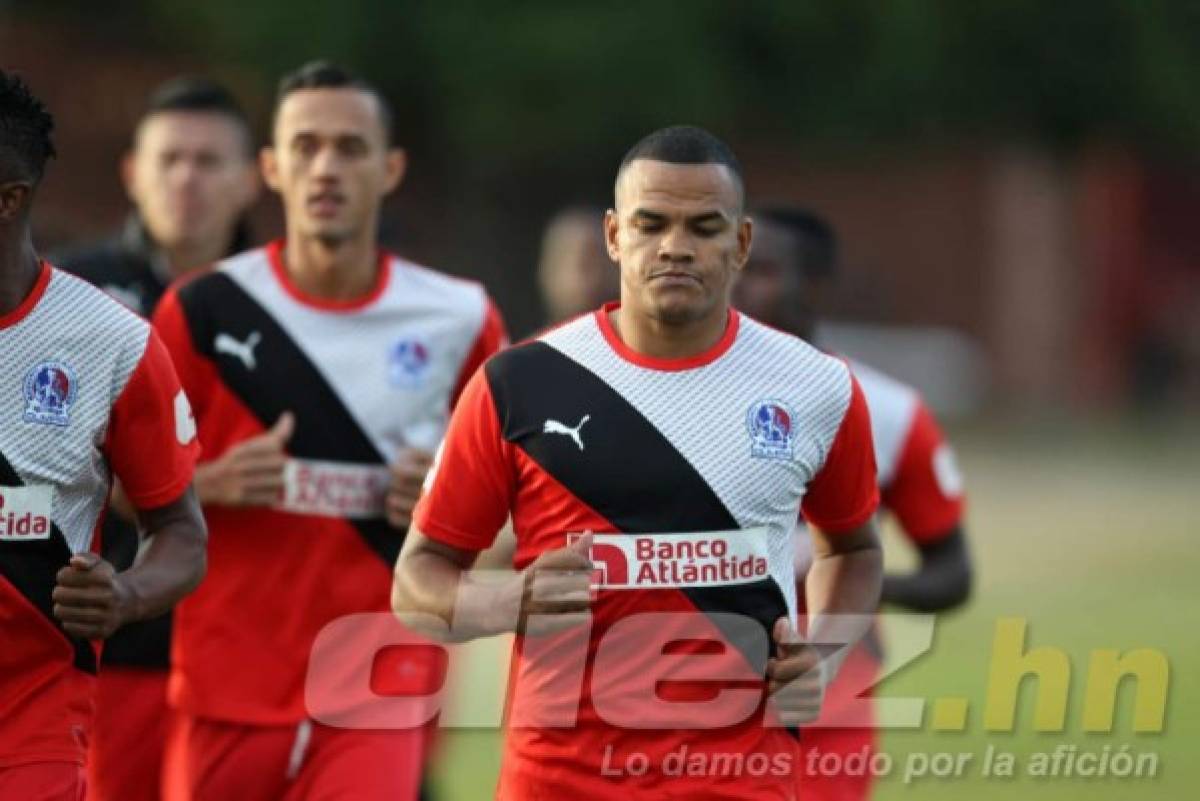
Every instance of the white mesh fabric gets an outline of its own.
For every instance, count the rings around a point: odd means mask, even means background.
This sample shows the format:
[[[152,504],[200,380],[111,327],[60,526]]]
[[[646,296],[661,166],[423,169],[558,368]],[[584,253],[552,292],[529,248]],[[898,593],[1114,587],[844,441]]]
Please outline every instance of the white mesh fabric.
[[[742,315],[736,340],[725,354],[707,365],[681,371],[664,371],[638,366],[619,356],[605,339],[593,314],[545,334],[543,341],[597,375],[634,406],[683,456],[705,480],[742,528],[768,526],[771,575],[783,590],[792,616],[796,613],[793,530],[806,485],[821,470],[850,402],[850,380],[847,365],[794,337],[772,330]],[[792,460],[753,457],[747,415],[756,403],[768,400],[782,401],[792,410],[795,444]],[[602,417],[594,414],[588,424],[591,436],[620,436],[619,432],[605,431]],[[631,458],[636,458],[637,442],[630,442]]]
[[[55,269],[42,298],[26,317],[0,332],[0,450],[27,485],[51,485],[56,489],[52,518],[64,534],[73,553],[89,550],[97,520],[108,499],[110,472],[102,450],[113,405],[128,382],[144,352],[149,333],[148,324],[87,283]],[[74,376],[75,397],[68,410],[68,425],[62,426],[26,421],[25,379],[31,370],[44,362],[63,362]]]

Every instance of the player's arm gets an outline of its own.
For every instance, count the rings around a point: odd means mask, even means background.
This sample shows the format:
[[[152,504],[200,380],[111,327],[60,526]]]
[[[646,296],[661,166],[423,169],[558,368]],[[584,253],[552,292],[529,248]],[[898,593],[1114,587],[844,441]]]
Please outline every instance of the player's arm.
[[[517,483],[512,446],[504,440],[486,372],[479,369],[469,381],[454,412],[443,445],[435,461],[396,565],[392,597],[393,609],[403,622],[428,636],[445,640],[459,640],[522,629],[531,622],[539,632],[577,624],[590,605],[590,537],[541,555],[525,571],[470,571],[479,553],[490,547],[509,515]]]
[[[130,569],[118,574],[111,564],[93,553],[76,554],[59,573],[53,595],[54,613],[69,634],[87,639],[105,639],[123,625],[163,614],[199,585],[206,570],[206,527],[193,490],[189,488],[180,498],[164,506],[135,512],[150,542],[142,558]]]
[[[135,566],[119,575],[109,563],[94,553],[76,554],[59,573],[53,596],[55,614],[70,634],[90,639],[107,637],[125,623],[164,613],[200,583],[206,568],[207,530],[191,485],[198,448],[191,410],[162,342],[150,331],[142,355],[112,408],[104,451],[115,475],[121,480],[146,535],[153,538],[144,556]]]
[[[883,489],[883,503],[895,516],[906,536],[916,546],[919,562],[915,571],[905,574],[889,574],[884,577],[882,601],[920,612],[946,611],[965,602],[970,593],[972,578],[971,560],[962,521],[964,501],[962,482],[952,451],[931,413],[923,404],[919,403],[891,483]]]
[[[433,454],[418,448],[402,448],[390,466],[391,482],[385,501],[385,510],[388,521],[394,528],[405,529],[411,524],[413,512],[426,476],[432,464]],[[451,410],[456,406],[468,381],[486,360],[508,344],[508,336],[503,319],[498,309],[490,299],[486,299],[483,322],[472,346],[463,362],[450,397]]]
[[[286,446],[297,424],[292,412],[284,412],[266,431],[237,443],[218,455],[206,455],[196,467],[195,488],[201,506],[217,505],[234,507],[269,506],[278,501],[283,491],[284,471],[287,459]],[[170,288],[153,313],[152,323],[170,355],[182,386],[200,418],[204,419],[209,401],[219,383],[215,366],[195,349],[184,307],[178,294],[187,289],[186,285]]]
[[[767,678],[778,707],[787,724],[810,722],[818,716],[825,687],[837,671],[850,647],[865,635],[879,603],[882,575],[882,550],[872,519],[879,500],[870,425],[865,402],[857,382],[851,377],[850,400],[823,467],[810,483],[803,505],[811,539],[813,562],[805,581],[808,615],[807,642],[838,646],[815,648],[804,643],[785,617],[775,624],[776,655],[768,662]]]
[[[433,639],[456,642],[509,632],[546,634],[572,627],[584,621],[590,605],[590,537],[586,536],[562,548],[543,553],[525,571],[470,571],[479,552],[449,545],[425,535],[414,525],[409,531],[397,563],[392,598],[393,609],[401,621],[414,630]]]

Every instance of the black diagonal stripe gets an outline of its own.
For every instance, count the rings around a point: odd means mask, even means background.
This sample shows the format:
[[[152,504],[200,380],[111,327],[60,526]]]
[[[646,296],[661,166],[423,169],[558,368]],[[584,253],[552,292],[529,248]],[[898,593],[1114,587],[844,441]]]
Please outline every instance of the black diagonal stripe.
[[[80,670],[93,674],[97,671],[96,653],[88,641],[74,637],[66,632],[53,614],[52,594],[57,582],[57,572],[67,565],[72,555],[67,540],[57,525],[52,524],[51,537],[45,540],[17,541],[0,540],[0,574],[37,608],[70,643],[74,651],[74,664]],[[23,486],[23,482],[4,454],[0,452],[0,486],[17,487]]]
[[[487,363],[486,372],[505,439],[521,447],[531,458],[581,500],[623,532],[652,534],[685,531],[737,530],[741,526],[697,470],[627,399],[589,370],[542,342],[533,342],[507,350]],[[706,612],[731,612],[752,617],[770,634],[774,621],[788,613],[784,593],[772,578],[748,584],[682,590],[699,610]],[[575,428],[586,414],[590,417],[580,432],[586,449],[583,453],[568,436],[542,433],[547,418]],[[747,635],[720,628],[729,641],[740,648],[757,673],[765,670],[763,655],[750,653]]]
[[[247,407],[266,428],[272,426],[285,411],[294,411],[298,424],[286,450],[296,458],[360,464],[387,465],[383,457],[311,360],[266,310],[225,274],[216,272],[190,282],[178,293],[195,350],[214,361],[223,382]],[[372,550],[390,566],[395,563],[405,532],[398,531],[381,518],[349,520]],[[251,370],[237,357],[214,351],[214,340],[222,332],[243,343],[256,331],[260,338],[253,352],[255,363]]]

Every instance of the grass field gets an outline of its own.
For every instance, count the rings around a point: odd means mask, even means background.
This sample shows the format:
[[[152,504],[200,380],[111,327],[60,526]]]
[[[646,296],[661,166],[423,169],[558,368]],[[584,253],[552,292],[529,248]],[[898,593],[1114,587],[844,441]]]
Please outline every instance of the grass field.
[[[1111,426],[1063,427],[1045,425],[980,429],[958,432],[955,437],[970,491],[969,530],[978,571],[976,594],[968,609],[939,619],[932,651],[882,684],[879,695],[968,699],[967,723],[962,731],[933,731],[930,702],[921,729],[887,732],[883,747],[893,758],[893,772],[879,782],[875,798],[1056,800],[1161,799],[1184,801],[1200,797],[1200,688],[1200,638],[1196,633],[1200,593],[1200,429],[1178,426],[1139,429]],[[986,732],[982,720],[997,620],[1016,617],[1027,620],[1027,648],[1053,646],[1068,654],[1072,670],[1068,712],[1062,732],[1034,732],[1034,684],[1025,683],[1013,732]],[[1132,730],[1132,684],[1123,687],[1112,733],[1084,733],[1081,719],[1090,652],[1097,649],[1129,650],[1139,648],[1158,649],[1170,660],[1170,687],[1164,732],[1135,735]],[[435,777],[441,801],[490,798],[499,761],[499,734],[493,731],[459,730],[447,733]],[[1074,744],[1079,752],[1116,753],[1125,744],[1134,753],[1157,753],[1157,776],[1152,779],[1027,776],[1032,753],[1052,751],[1059,744]],[[962,776],[905,780],[905,768],[936,752],[973,754]],[[982,763],[987,747],[1013,753],[1017,760],[1013,778],[982,777]],[[495,682],[495,662],[482,663],[466,692],[487,693]],[[906,558],[902,547],[889,547],[889,563],[902,566]]]

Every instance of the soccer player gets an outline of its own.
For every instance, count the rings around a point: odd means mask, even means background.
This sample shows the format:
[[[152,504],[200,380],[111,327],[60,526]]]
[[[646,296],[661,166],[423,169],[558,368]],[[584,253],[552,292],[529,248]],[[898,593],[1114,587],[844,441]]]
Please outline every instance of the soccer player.
[[[5,637],[0,653],[0,798],[27,801],[80,801],[84,792],[83,764],[90,733],[98,648],[88,641],[106,638],[123,624],[161,614],[199,583],[204,572],[206,530],[190,484],[197,448],[191,411],[164,347],[146,322],[85,282],[52,267],[37,256],[30,237],[30,210],[47,160],[53,153],[51,116],[18,78],[0,72],[0,396],[8,409],[0,429],[0,623]],[[151,543],[138,565],[120,572],[94,552],[113,476],[119,478]]]
[[[134,134],[133,148],[121,164],[125,187],[134,207],[120,232],[108,241],[63,254],[54,263],[95,284],[145,318],[149,316],[173,279],[249,247],[249,229],[243,215],[257,194],[258,183],[249,120],[226,88],[202,78],[180,78],[166,83],[153,92]],[[88,758],[89,798],[95,801],[154,801],[160,797],[162,753],[168,729],[166,696],[172,615],[168,615],[122,628],[106,642],[97,684],[95,733]],[[105,558],[120,568],[133,564],[139,540],[134,522],[117,506],[105,518],[101,540]],[[196,490],[201,503],[225,499],[236,472],[228,460],[209,464],[195,475]]]
[[[621,274],[621,299],[490,359],[464,390],[397,565],[392,605],[401,619],[433,636],[455,640],[516,630],[516,666],[498,798],[793,798],[796,743],[782,726],[815,718],[826,678],[838,662],[797,641],[792,529],[801,507],[813,523],[815,562],[808,588],[812,641],[851,641],[846,619],[876,607],[882,561],[872,521],[877,498],[869,421],[861,393],[846,364],[737,313],[729,305],[729,287],[749,254],[753,226],[744,214],[741,169],[729,148],[705,130],[681,125],[651,133],[628,151],[617,173],[614,208],[604,217],[607,247]],[[467,572],[511,514],[517,545],[513,579],[489,582]]]
[[[855,362],[851,365],[862,387],[870,414],[882,507],[893,516],[919,556],[916,572],[884,576],[882,601],[925,613],[947,610],[965,601],[970,589],[971,567],[962,524],[964,494],[952,451],[918,391],[866,365]],[[812,342],[823,302],[836,269],[838,248],[834,231],[826,221],[804,209],[778,207],[755,214],[756,238],[754,251],[734,290],[735,306],[772,325]],[[822,753],[836,753],[844,757],[875,747],[872,719],[854,712],[850,702],[877,677],[880,659],[877,639],[873,633],[850,654],[839,678],[831,687],[820,725],[805,730],[803,768],[813,765]],[[871,774],[853,775],[804,771],[798,780],[801,798],[822,801],[860,801],[870,796]],[[801,552],[798,569],[802,577],[808,558]]]
[[[603,227],[604,209],[597,207],[572,206],[560,211],[548,222],[543,236],[538,271],[539,286],[550,323],[557,322],[594,310],[604,303],[619,298],[619,274],[607,256]]]
[[[391,111],[380,92],[334,65],[317,61],[282,79],[277,100],[271,144],[260,157],[265,181],[283,199],[287,237],[235,257],[167,292],[154,317],[193,401],[205,459],[218,461],[258,436],[274,442],[245,462],[247,476],[261,475],[247,503],[214,502],[204,506],[212,532],[209,581],[177,611],[169,700],[180,710],[167,752],[168,799],[393,799],[414,797],[421,769],[424,731],[381,732],[331,728],[311,721],[305,701],[305,682],[313,641],[326,624],[355,613],[387,612],[390,577],[422,481],[456,398],[469,376],[506,338],[500,317],[482,287],[413,264],[380,249],[375,238],[382,199],[402,181],[406,154],[391,143]],[[274,481],[284,464],[282,487]]]

